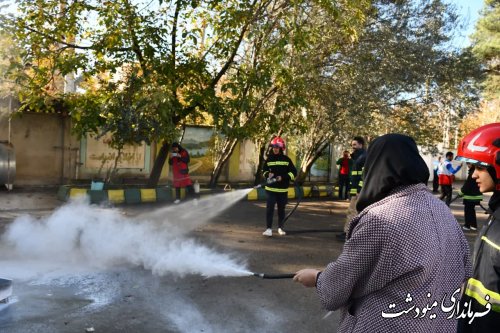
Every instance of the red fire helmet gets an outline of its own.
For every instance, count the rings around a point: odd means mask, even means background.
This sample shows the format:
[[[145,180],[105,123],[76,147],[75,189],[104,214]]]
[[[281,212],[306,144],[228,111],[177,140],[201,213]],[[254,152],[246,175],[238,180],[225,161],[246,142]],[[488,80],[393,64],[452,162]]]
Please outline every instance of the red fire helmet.
[[[285,150],[285,142],[281,137],[277,136],[273,138],[270,143],[270,146],[273,147],[282,148],[280,149]]]
[[[495,170],[497,180],[496,189],[500,191],[500,123],[493,123],[475,129],[462,139],[458,147],[456,160],[465,162],[484,167],[493,167]]]

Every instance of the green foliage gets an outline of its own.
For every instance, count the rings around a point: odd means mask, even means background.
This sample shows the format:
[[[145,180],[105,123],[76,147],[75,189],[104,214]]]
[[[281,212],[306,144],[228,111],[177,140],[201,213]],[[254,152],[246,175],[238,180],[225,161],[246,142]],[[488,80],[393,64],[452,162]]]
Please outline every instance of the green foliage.
[[[229,143],[250,137],[255,141],[261,143],[268,141],[273,135],[280,133],[286,137],[305,132],[308,124],[301,112],[310,105],[311,86],[316,80],[315,75],[320,75],[322,69],[319,60],[338,49],[342,43],[355,39],[356,31],[362,26],[365,10],[370,6],[364,1],[346,4],[318,1],[295,1],[293,2],[274,2],[281,6],[277,8],[270,6],[262,7],[255,17],[259,18],[250,26],[242,44],[243,53],[238,54],[238,66],[232,70],[228,71],[221,84],[218,113],[214,113],[214,122],[217,128],[224,136],[225,144],[220,144],[221,150],[216,152],[223,164],[227,150],[234,146]],[[222,169],[222,163],[217,163],[213,176],[217,177],[217,169]]]
[[[486,73],[486,78],[483,84],[485,98],[492,100],[500,98],[500,10],[500,5],[499,1],[489,0],[485,2],[485,6],[481,14],[481,18],[477,22],[475,31],[472,36],[473,44],[473,51],[482,61]]]
[[[19,61],[19,55],[20,51],[13,42],[11,36],[5,31],[0,31],[0,45],[2,45],[2,48],[0,48],[0,98],[15,95],[18,90],[18,88],[13,80],[9,80],[6,75],[12,68],[11,62]]]
[[[18,67],[9,73],[23,88],[19,96],[25,108],[36,111],[50,109],[71,115],[76,133],[112,134],[112,145],[118,149],[127,143],[166,141],[176,136],[176,128],[190,120],[213,122],[223,137],[233,141],[289,127],[303,128],[300,117],[295,117],[296,110],[307,104],[306,95],[309,75],[316,59],[322,56],[329,42],[334,49],[341,43],[354,40],[369,2],[365,0],[351,3],[310,0],[284,1],[259,0],[247,1],[228,0],[203,2],[178,0],[156,2],[123,0],[99,2],[92,1],[62,2],[58,0],[41,1],[21,0],[18,5],[20,15],[4,19],[2,25],[13,31],[14,42],[22,46],[21,61],[12,62]],[[76,93],[63,88],[70,75],[77,75],[80,89]]]
[[[477,63],[467,50],[460,52],[454,51],[449,44],[450,36],[457,24],[457,17],[452,8],[440,1],[406,1],[392,2],[380,1],[375,3],[374,11],[367,21],[366,28],[356,44],[342,50],[332,60],[333,74],[329,76],[332,95],[330,117],[332,127],[344,135],[352,136],[359,134],[370,138],[389,132],[399,132],[412,134],[421,145],[434,146],[441,138],[438,133],[443,132],[443,113],[455,113],[451,127],[459,123],[459,117],[471,111],[478,104],[477,91],[475,84],[479,74]]]
[[[4,17],[2,25],[13,32],[14,42],[22,46],[21,60],[12,62],[10,77],[24,88],[19,96],[25,108],[35,111],[45,111],[49,109],[70,114],[74,121],[76,133],[82,134],[93,132],[102,134],[111,132],[114,145],[119,147],[126,143],[132,143],[168,140],[176,135],[176,127],[187,119],[203,116],[207,111],[220,110],[215,94],[218,81],[233,64],[232,53],[239,48],[241,34],[251,22],[255,4],[236,1],[210,1],[202,3],[178,0],[168,4],[151,5],[151,2],[125,0],[100,2],[90,1],[64,2],[56,1],[19,1],[19,17]],[[64,77],[72,74],[79,75],[80,89],[77,93],[64,90]]]
[[[309,88],[308,105],[304,107],[306,127],[297,133],[298,146],[302,149],[299,179],[303,179],[327,142],[347,143],[354,135],[361,135],[370,140],[379,135],[392,132],[405,133],[414,137],[418,144],[432,151],[440,141],[452,146],[455,131],[463,116],[473,111],[479,105],[477,84],[480,74],[478,63],[469,50],[454,50],[449,43],[450,37],[457,26],[458,18],[452,7],[441,1],[417,1],[375,1],[367,16],[365,24],[356,41],[344,44],[314,62],[318,69],[307,83]]]

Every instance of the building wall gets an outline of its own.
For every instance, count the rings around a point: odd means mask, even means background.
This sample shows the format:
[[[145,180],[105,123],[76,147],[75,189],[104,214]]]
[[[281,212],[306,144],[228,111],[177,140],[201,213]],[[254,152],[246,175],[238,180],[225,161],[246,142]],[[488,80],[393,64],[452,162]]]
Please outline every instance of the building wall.
[[[14,181],[14,186],[30,185],[54,185],[70,183],[75,180],[89,180],[96,176],[98,170],[86,168],[84,164],[85,156],[85,144],[70,134],[70,119],[57,114],[34,114],[28,113],[11,118],[10,139],[15,151],[16,165],[16,177]],[[245,140],[238,144],[220,178],[220,182],[253,182],[258,152],[254,143],[249,140]],[[159,145],[153,144],[144,168],[136,169],[119,169],[119,176],[147,180]],[[334,146],[331,153],[331,160],[330,181],[335,182],[338,171],[335,161],[341,155],[342,147]],[[0,141],[9,141],[9,124],[8,117],[2,116],[0,120]],[[422,154],[430,173],[430,181],[433,177],[433,162],[438,158],[429,154]],[[171,173],[167,162],[165,163],[160,181],[163,185],[171,181]],[[468,169],[464,166],[455,177],[460,180],[466,179]],[[196,175],[192,177],[202,182],[209,180],[209,175]],[[291,158],[295,160],[294,152],[287,152]],[[443,149],[443,156],[447,150]],[[455,161],[453,166],[459,165]],[[310,181],[321,181],[316,179]]]
[[[12,110],[17,110],[20,104],[4,99],[0,99],[0,141],[11,142],[15,150],[16,166],[16,177],[13,185],[54,185],[70,183],[75,180],[89,180],[98,175],[98,167],[89,167],[88,158],[93,152],[87,149],[86,142],[71,135],[71,119],[58,114],[27,113],[14,116],[10,121],[9,131],[9,115]],[[219,182],[253,182],[256,170],[256,164],[258,160],[258,150],[254,143],[248,139],[238,144],[233,154],[221,174]],[[118,176],[147,180],[160,146],[154,143],[149,147],[145,147],[144,151],[140,153],[144,160],[144,165],[118,169]],[[338,169],[334,162],[342,155],[344,147],[337,145],[333,145],[330,154],[330,164],[329,177],[309,177],[312,182],[329,180],[334,183],[338,175]],[[171,181],[171,173],[168,163],[165,163],[159,183],[164,184]],[[199,179],[202,183],[210,178],[210,168],[205,167],[203,172],[194,172],[193,179]],[[433,162],[438,158],[429,154],[421,154],[428,166],[432,181],[433,173]],[[467,169],[464,165],[456,175],[456,179],[463,180],[467,178]],[[203,135],[187,132],[187,137],[195,138],[199,141],[207,140]],[[296,157],[293,151],[286,151],[299,169]],[[443,157],[445,152],[452,149],[439,148]],[[202,128],[193,128],[192,131],[204,132]],[[455,161],[453,166],[459,165]],[[212,132],[211,128],[205,131]]]
[[[252,182],[254,179],[254,175],[256,171],[256,164],[258,160],[258,148],[252,141],[248,140],[244,140],[243,142],[238,143],[233,155],[230,160],[229,177],[230,181],[241,182]]]
[[[71,170],[65,170],[67,161],[75,158],[76,154],[74,150],[63,151],[63,145],[67,150],[72,141],[67,136],[65,128],[66,126],[64,118],[59,115],[53,114],[24,114],[20,116],[16,116],[11,119],[10,140],[15,149],[16,161],[16,178],[13,185],[45,185],[60,184],[66,175],[65,172],[69,174]],[[9,122],[7,116],[0,121],[0,140],[9,140]]]
[[[70,183],[83,180],[89,180],[98,176],[99,167],[90,168],[86,163],[86,157],[88,153],[86,149],[85,140],[80,140],[71,134],[71,119],[57,114],[25,113],[10,118],[10,140],[15,149],[16,167],[16,177],[13,186],[32,185],[57,185]],[[127,168],[119,169],[119,176],[138,178],[147,178],[153,160],[149,153],[144,155],[147,160],[144,164],[148,169],[138,168],[133,169]],[[0,117],[0,141],[9,141],[9,117]],[[105,173],[106,169],[104,169],[101,176]]]
[[[144,143],[136,145],[125,145],[119,155],[117,150],[111,148],[108,144],[111,136],[107,135],[99,138],[88,136],[80,141],[80,148],[78,168],[78,176],[73,178],[85,179],[106,178],[112,173],[115,168],[115,162],[117,158],[116,171],[117,175],[122,178],[148,178],[152,165],[151,156],[151,151],[156,151]]]
[[[71,119],[58,114],[24,113],[11,119],[10,139],[15,151],[16,165],[16,176],[13,187],[27,185],[56,185],[73,183],[76,181],[83,182],[99,176],[99,169],[95,163],[89,168],[88,155],[94,153],[88,149],[86,139],[80,140],[71,134]],[[256,168],[258,150],[254,143],[249,140],[245,140],[238,144],[228,163],[223,170],[219,181],[220,183],[253,182]],[[145,181],[148,177],[160,146],[153,143],[143,155],[145,159],[144,167],[126,168],[118,168],[118,177],[125,178],[141,179]],[[4,111],[0,116],[0,141],[9,141],[9,118]],[[168,184],[171,180],[171,173],[168,163],[164,164],[159,184]],[[201,182],[208,181],[210,174],[204,173],[198,174],[194,171],[193,180],[197,179]],[[292,160],[296,160],[294,153],[287,151]],[[101,172],[101,178],[106,173]],[[102,154],[99,148],[98,154]]]

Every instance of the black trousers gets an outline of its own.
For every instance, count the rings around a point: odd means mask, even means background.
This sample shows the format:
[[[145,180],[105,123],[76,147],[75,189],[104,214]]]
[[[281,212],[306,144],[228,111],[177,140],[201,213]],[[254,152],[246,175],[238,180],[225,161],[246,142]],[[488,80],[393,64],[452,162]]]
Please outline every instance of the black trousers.
[[[452,197],[452,185],[441,185],[441,189],[442,193],[440,197],[440,199],[445,201],[446,205],[450,206],[451,201]]]
[[[346,199],[348,198],[349,190],[349,175],[340,175],[339,173],[339,198],[342,199]]]
[[[194,193],[194,189],[192,185],[188,185],[186,188],[186,198],[192,196]],[[180,187],[176,187],[175,189],[176,199],[181,199],[181,189]]]
[[[272,228],[272,225],[275,205],[277,205],[278,211],[278,227],[281,228],[283,227],[283,221],[285,217],[285,207],[287,203],[288,197],[288,192],[278,192],[266,191],[267,196],[266,215],[266,222],[267,228]]]
[[[433,177],[433,192],[438,192],[439,188],[439,181],[438,177],[437,170],[434,170]]]
[[[478,204],[475,201],[463,200],[464,208],[465,226],[468,227],[473,227],[477,228],[477,223],[475,207]]]

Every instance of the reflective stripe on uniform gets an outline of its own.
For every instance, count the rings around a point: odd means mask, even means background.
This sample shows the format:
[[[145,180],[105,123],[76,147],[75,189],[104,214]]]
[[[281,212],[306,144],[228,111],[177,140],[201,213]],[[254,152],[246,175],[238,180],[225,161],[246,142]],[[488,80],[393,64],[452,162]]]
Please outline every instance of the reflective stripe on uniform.
[[[481,201],[483,197],[481,196],[483,195],[478,195],[474,196],[470,195],[463,195],[463,199],[477,201]]]
[[[482,236],[481,239],[486,242],[486,243],[494,248],[499,251],[500,251],[500,245],[496,244],[485,236]]]
[[[279,192],[281,193],[288,192],[288,188],[282,189],[284,188],[276,188],[265,186],[265,190],[267,190],[273,192]]]
[[[465,290],[465,294],[475,299],[479,303],[485,307],[487,303],[491,303],[491,309],[496,312],[500,312],[500,294],[499,294],[484,287],[484,286],[480,281],[473,278],[470,278],[467,283],[466,289]]]
[[[289,162],[287,161],[272,161],[267,163],[268,166],[283,165],[288,166],[289,164]]]
[[[294,174],[291,172],[288,173],[288,174],[290,178],[291,181],[292,179],[292,182],[295,178]]]
[[[364,171],[355,171],[355,170],[351,172],[352,177],[353,176],[362,175],[362,172]]]

